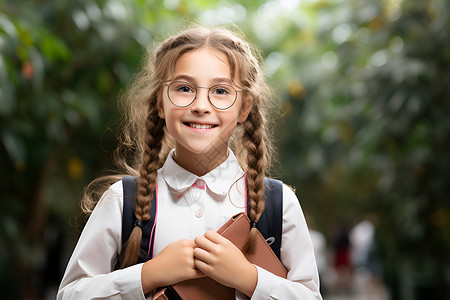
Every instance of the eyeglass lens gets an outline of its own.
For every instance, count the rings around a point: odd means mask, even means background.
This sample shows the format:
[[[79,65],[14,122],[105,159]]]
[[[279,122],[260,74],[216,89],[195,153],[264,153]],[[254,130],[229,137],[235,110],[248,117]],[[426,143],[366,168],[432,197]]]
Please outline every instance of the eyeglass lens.
[[[189,105],[196,99],[197,93],[197,87],[187,82],[181,81],[174,81],[168,85],[168,92],[169,98],[174,105],[180,107],[184,107]],[[208,93],[208,98],[212,105],[218,109],[226,109],[232,106],[236,99],[237,95],[237,91],[233,86],[226,84],[219,84],[213,86],[209,88]]]

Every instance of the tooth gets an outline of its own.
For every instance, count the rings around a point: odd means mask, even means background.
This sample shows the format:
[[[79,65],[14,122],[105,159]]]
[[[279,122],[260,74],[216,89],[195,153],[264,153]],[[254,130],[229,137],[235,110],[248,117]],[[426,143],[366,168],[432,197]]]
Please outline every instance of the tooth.
[[[209,129],[213,127],[213,125],[209,125],[193,124],[189,124],[189,126],[197,129]]]

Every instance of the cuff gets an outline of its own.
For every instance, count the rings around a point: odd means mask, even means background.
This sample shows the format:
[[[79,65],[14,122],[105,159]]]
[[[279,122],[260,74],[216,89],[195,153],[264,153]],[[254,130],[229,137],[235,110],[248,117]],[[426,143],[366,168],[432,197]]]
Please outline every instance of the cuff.
[[[257,285],[255,289],[251,299],[253,300],[264,299],[270,299],[270,293],[276,286],[276,280],[274,280],[274,275],[266,270],[255,265],[257,269],[258,274]]]
[[[145,297],[143,293],[142,287],[141,276],[141,272],[143,264],[134,265],[126,268],[119,271],[120,273],[116,280],[116,284],[121,295],[122,299],[126,300],[127,299],[138,299],[145,300]]]

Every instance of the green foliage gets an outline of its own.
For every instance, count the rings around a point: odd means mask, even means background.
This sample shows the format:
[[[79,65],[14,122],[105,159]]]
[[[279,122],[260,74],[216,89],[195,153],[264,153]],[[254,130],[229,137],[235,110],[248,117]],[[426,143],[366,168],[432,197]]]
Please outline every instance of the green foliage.
[[[449,3],[442,1],[345,1],[334,7],[327,6],[333,18],[316,29],[312,36],[321,40],[305,41],[306,47],[285,57],[286,64],[299,66],[285,77],[292,81],[287,84],[288,97],[286,103],[286,126],[289,130],[281,141],[283,176],[300,188],[305,210],[312,213],[324,231],[335,226],[337,219],[351,223],[368,214],[375,214],[378,218],[379,236],[389,278],[399,277],[398,269],[403,262],[410,263],[420,257],[424,259],[415,264],[433,268],[435,277],[426,283],[436,296],[447,293],[449,262],[448,258],[449,240],[444,233],[450,229],[450,200],[445,187],[450,178],[450,162],[448,154],[450,145],[450,121],[445,116],[449,114],[450,84],[450,46],[448,32],[450,25],[448,19]],[[308,31],[311,27],[306,26],[300,30]],[[323,7],[318,13],[324,13]]]
[[[49,246],[49,231],[56,226],[63,235],[75,236],[72,228],[82,187],[110,166],[110,152],[116,146],[114,133],[119,115],[116,102],[149,45],[192,21],[209,25],[235,22],[251,41],[263,50],[264,64],[270,82],[278,92],[282,114],[276,118],[276,135],[280,150],[280,175],[284,181],[296,187],[304,210],[317,226],[331,237],[331,229],[340,222],[355,223],[368,214],[377,216],[380,251],[384,258],[386,279],[393,281],[406,266],[429,288],[428,295],[448,295],[449,251],[450,209],[446,186],[450,180],[449,136],[450,74],[449,2],[444,0],[385,0],[225,1],[66,0],[57,1],[41,0],[37,1],[0,1],[0,183],[2,194],[0,205],[0,276],[4,297],[14,298],[21,289],[23,298],[39,298],[41,282],[37,280],[49,260],[42,249]]]
[[[1,178],[2,201],[0,205],[0,224],[2,245],[11,245],[11,248],[1,248],[1,270],[16,270],[10,274],[2,274],[2,278],[12,278],[2,290],[7,298],[15,298],[20,290],[23,298],[35,298],[43,291],[38,288],[37,275],[44,273],[48,261],[43,250],[57,241],[48,239],[49,230],[56,227],[59,235],[63,235],[74,222],[74,216],[79,214],[79,196],[84,185],[110,165],[110,158],[103,150],[111,151],[114,147],[114,136],[105,130],[105,126],[114,128],[117,117],[116,100],[124,83],[128,81],[152,36],[152,32],[139,27],[141,15],[136,19],[133,14],[144,11],[136,7],[129,7],[128,15],[122,13],[118,3],[99,1],[40,1],[32,2],[5,2],[1,5],[0,22],[1,26],[0,35],[0,99]],[[52,263],[60,267],[58,262]]]

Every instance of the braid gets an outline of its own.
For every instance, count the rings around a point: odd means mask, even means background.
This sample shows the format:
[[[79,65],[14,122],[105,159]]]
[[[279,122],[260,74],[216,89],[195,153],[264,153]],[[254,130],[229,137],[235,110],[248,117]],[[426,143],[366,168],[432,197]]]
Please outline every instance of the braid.
[[[244,146],[247,151],[247,182],[248,194],[250,198],[250,211],[249,215],[252,222],[257,222],[265,208],[264,191],[264,178],[266,162],[265,155],[265,142],[264,119],[257,105],[253,105],[252,110],[247,119],[243,124],[244,128],[243,140]],[[253,253],[257,229],[252,227],[242,250],[245,253]]]
[[[144,143],[144,148],[142,164],[139,170],[138,187],[135,206],[135,215],[138,221],[145,222],[150,218],[150,208],[156,184],[157,171],[160,165],[160,156],[163,137],[164,139],[164,120],[160,119],[155,108],[149,114],[145,122],[146,133]],[[140,251],[140,247],[142,236],[142,231],[140,227],[135,226],[125,247],[124,258],[122,264],[122,268],[135,264],[138,258]]]

